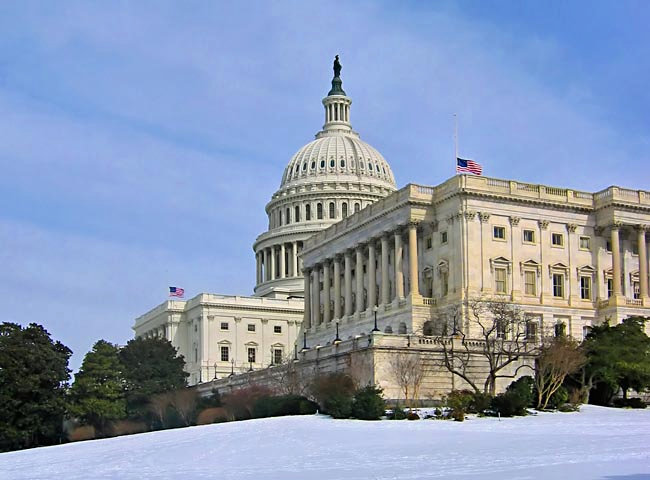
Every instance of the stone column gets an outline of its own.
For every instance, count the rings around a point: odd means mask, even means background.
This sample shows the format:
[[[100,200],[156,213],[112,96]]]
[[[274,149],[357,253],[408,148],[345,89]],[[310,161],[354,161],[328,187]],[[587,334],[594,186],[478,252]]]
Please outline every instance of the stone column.
[[[344,315],[348,316],[352,314],[352,291],[351,268],[351,255],[349,251],[346,251],[344,255],[344,293],[345,297],[344,302]]]
[[[359,245],[356,249],[356,263],[355,267],[356,275],[356,312],[359,313],[363,310],[364,281],[363,266],[363,246]]]
[[[620,224],[616,223],[612,226],[611,233],[612,261],[613,289],[612,296],[617,297],[622,295],[621,282],[621,260],[620,253],[619,234]]]
[[[283,242],[280,246],[280,256],[279,267],[280,273],[279,277],[281,278],[285,278],[285,245]]]
[[[325,262],[323,266],[323,273],[324,271],[323,280],[323,289],[324,295],[323,299],[324,309],[324,316],[323,320],[326,324],[331,321],[330,312],[330,302],[331,304],[330,295],[330,266],[329,262]]]
[[[261,256],[260,252],[256,252],[256,284],[260,284],[261,282]]]
[[[304,269],[304,319],[303,317],[304,328],[307,329],[311,328],[311,307],[312,305],[310,288],[311,284],[311,271],[308,269]]]
[[[648,265],[646,245],[646,230],[645,226],[640,226],[637,231],[639,262],[640,299],[644,300],[644,306],[648,299]]]
[[[411,296],[412,298],[420,295],[419,288],[418,255],[417,244],[417,222],[411,222],[408,227],[409,247],[409,268]]]
[[[295,240],[292,244],[292,272],[294,277],[298,277],[298,266],[297,247],[297,243]]]
[[[340,263],[340,257],[336,256],[334,259],[334,319],[341,319],[341,283],[340,278],[341,274]]]
[[[372,239],[368,246],[368,309],[373,309],[376,304],[376,264],[375,245]]]
[[[403,251],[401,232],[399,229],[394,233],[395,249],[395,256],[394,260],[395,276],[396,298],[397,300],[404,298],[404,287],[402,249]]]
[[[382,236],[381,241],[381,303],[384,305],[390,303],[389,274],[389,242],[387,236]]]
[[[274,280],[276,277],[275,255],[275,246],[271,246],[273,247],[270,247],[270,280]]]
[[[313,278],[312,293],[313,302],[312,320],[312,325],[317,326],[321,323],[320,312],[320,276],[319,267],[315,266],[312,273]]]
[[[267,249],[263,249],[262,251],[263,255],[263,280],[268,282],[269,278],[269,272],[270,272],[269,268],[269,264],[268,253]]]

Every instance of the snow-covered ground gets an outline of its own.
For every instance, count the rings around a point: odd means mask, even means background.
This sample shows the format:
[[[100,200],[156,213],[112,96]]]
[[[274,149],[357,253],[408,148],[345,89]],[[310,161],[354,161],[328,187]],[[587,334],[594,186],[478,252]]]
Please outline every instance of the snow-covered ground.
[[[0,454],[0,479],[77,479],[81,480],[102,479],[309,479],[419,479],[423,478],[482,479],[591,479],[650,480],[650,410],[623,410],[584,406],[580,413],[556,413],[510,419],[472,418],[462,423],[434,420],[369,422],[349,420],[333,420],[325,416],[284,417],[186,428]]]

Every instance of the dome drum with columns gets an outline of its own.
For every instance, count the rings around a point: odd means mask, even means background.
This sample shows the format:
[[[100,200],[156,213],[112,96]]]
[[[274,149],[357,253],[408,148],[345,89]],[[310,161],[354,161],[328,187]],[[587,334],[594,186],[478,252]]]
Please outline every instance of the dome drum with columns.
[[[396,190],[395,181],[389,165],[378,151],[360,139],[359,134],[352,130],[350,122],[350,107],[352,102],[343,91],[341,77],[334,75],[330,92],[322,101],[325,111],[325,124],[314,140],[303,147],[293,156],[285,170],[280,187],[266,207],[269,223],[268,231],[258,237],[253,246],[256,256],[256,280],[255,295],[277,298],[303,297],[304,287],[300,254],[303,243],[309,237],[386,196]]]

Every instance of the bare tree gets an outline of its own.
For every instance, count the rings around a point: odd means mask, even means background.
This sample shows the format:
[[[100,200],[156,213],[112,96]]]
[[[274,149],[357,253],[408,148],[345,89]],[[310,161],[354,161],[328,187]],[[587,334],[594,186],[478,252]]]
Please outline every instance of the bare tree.
[[[492,395],[496,394],[496,384],[498,378],[515,378],[522,368],[533,368],[529,364],[518,365],[514,372],[508,373],[510,367],[526,358],[531,358],[539,352],[539,338],[532,328],[528,317],[520,307],[504,298],[498,297],[487,299],[474,299],[467,302],[466,307],[467,322],[462,323],[462,307],[453,305],[443,312],[438,323],[446,327],[440,334],[440,344],[443,350],[443,364],[448,371],[460,377],[474,390]],[[483,360],[487,366],[488,372],[481,389],[476,378],[477,360]],[[450,336],[449,329],[453,328]]]
[[[152,396],[149,401],[148,407],[152,414],[156,416],[160,423],[161,427],[165,428],[165,416],[167,408],[171,405],[171,397],[170,392],[163,392]]]
[[[537,365],[535,379],[535,384],[537,392],[537,409],[545,409],[552,396],[562,385],[566,377],[580,369],[586,362],[586,357],[575,340],[562,336],[551,339],[551,341],[541,347],[540,353],[537,359]]]
[[[178,413],[185,425],[189,426],[192,420],[192,416],[195,414],[198,397],[198,392],[194,389],[185,388],[170,392],[170,398],[171,404]]]
[[[431,370],[427,364],[423,361],[423,357],[419,352],[415,353],[400,352],[391,354],[389,362],[390,371],[395,381],[404,395],[406,406],[411,409],[416,399],[419,398],[419,392],[423,381]]]
[[[270,371],[277,389],[279,393],[287,395],[305,395],[313,376],[310,372],[306,371],[305,367],[294,360],[290,355],[283,359],[283,362],[274,366]]]

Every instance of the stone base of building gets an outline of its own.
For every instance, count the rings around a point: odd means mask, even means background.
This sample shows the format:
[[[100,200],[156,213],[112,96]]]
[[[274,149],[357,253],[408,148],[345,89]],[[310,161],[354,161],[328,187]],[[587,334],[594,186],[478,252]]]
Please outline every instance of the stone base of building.
[[[463,339],[451,337],[439,338],[400,334],[373,333],[346,340],[334,345],[312,348],[299,352],[294,361],[260,370],[235,375],[199,384],[197,388],[201,395],[207,395],[216,390],[222,395],[254,385],[266,387],[281,394],[291,393],[300,394],[305,393],[310,382],[319,375],[340,372],[350,375],[361,386],[370,384],[382,387],[387,400],[404,400],[404,394],[397,379],[400,360],[408,357],[416,358],[426,372],[416,398],[422,401],[440,400],[454,390],[471,389],[469,383],[451,372],[444,366],[445,348],[449,359],[452,343],[457,352],[462,345]],[[472,353],[469,366],[465,371],[469,379],[482,391],[489,372],[486,358],[481,355],[481,340],[464,340]],[[512,381],[521,376],[533,374],[534,359],[532,355],[527,355],[500,371],[496,384],[496,393],[502,393]]]

